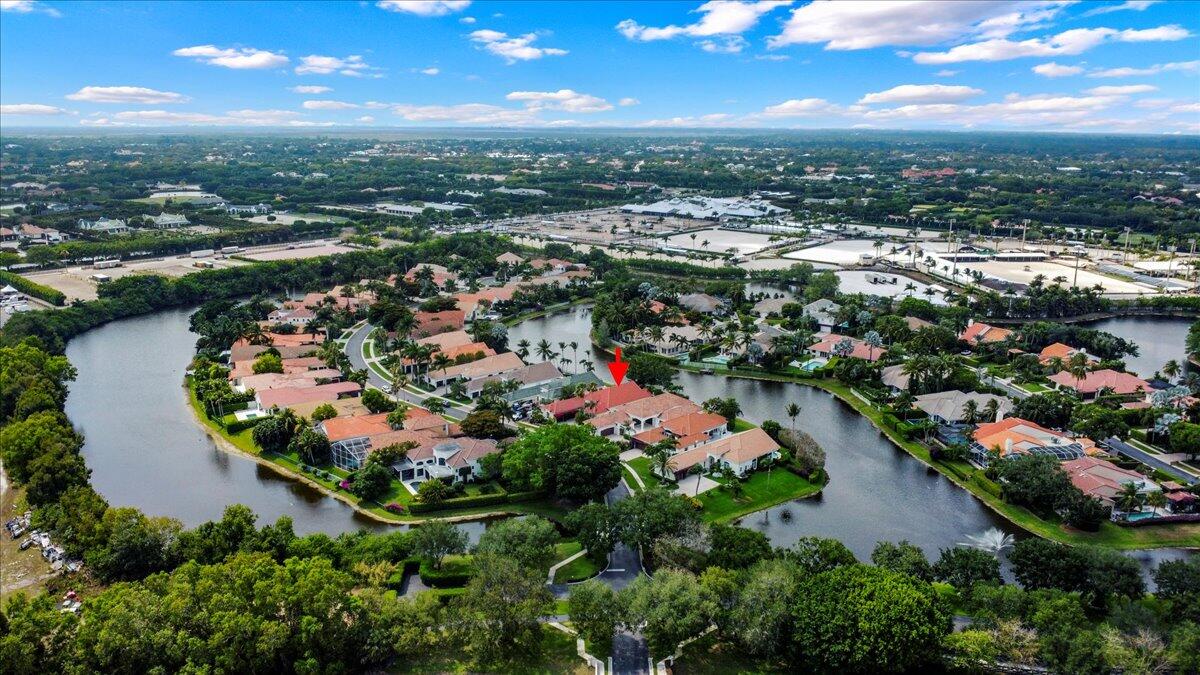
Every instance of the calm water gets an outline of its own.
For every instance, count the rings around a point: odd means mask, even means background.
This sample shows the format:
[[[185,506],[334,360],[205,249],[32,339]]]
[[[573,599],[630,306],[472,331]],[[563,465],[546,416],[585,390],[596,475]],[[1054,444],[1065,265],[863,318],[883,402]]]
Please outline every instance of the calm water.
[[[181,383],[196,337],[187,330],[187,310],[176,310],[114,323],[83,334],[70,343],[67,354],[80,371],[67,403],[67,412],[87,438],[84,450],[95,488],[115,505],[137,506],[149,514],[175,517],[190,526],[219,517],[226,504],[244,503],[254,510],[265,524],[284,514],[294,518],[296,531],[336,533],[388,527],[363,518],[341,502],[280,476],[243,457],[219,451],[193,419]],[[680,381],[689,397],[699,401],[716,395],[738,397],[746,418],[757,423],[770,418],[789,424],[783,408],[793,400],[803,407],[796,426],[810,433],[826,450],[831,483],[819,498],[792,502],[749,517],[742,524],[765,532],[776,545],[785,546],[808,534],[839,538],[864,560],[878,541],[908,539],[936,557],[938,551],[994,526],[1020,536],[1020,532],[967,493],[891,444],[884,436],[847,406],[822,391],[794,384],[772,383],[681,373]],[[589,350],[590,309],[581,307],[511,327],[508,335],[513,348],[520,339],[579,342],[581,356],[588,355],[608,377],[603,353]],[[1187,554],[1177,550],[1141,551],[1135,555],[1148,563]],[[485,526],[481,523],[462,524],[474,540]]]
[[[92,486],[113,505],[138,507],[150,515],[175,517],[189,527],[221,517],[224,506],[241,502],[258,514],[260,526],[284,515],[292,516],[297,533],[325,532],[332,535],[361,529],[382,530],[390,527],[358,515],[352,508],[305,485],[291,480],[244,457],[219,450],[193,417],[182,384],[185,370],[192,357],[196,336],[188,331],[189,310],[179,309],[112,323],[81,335],[69,343],[67,355],[80,372],[66,403],[66,412],[87,440],[82,451],[92,472]],[[474,535],[483,530],[480,523],[464,527]]]
[[[1185,341],[1188,329],[1194,320],[1183,318],[1159,317],[1122,317],[1102,320],[1084,325],[1089,328],[1105,331],[1122,338],[1136,342],[1139,346],[1139,356],[1125,358],[1128,369],[1143,377],[1148,377],[1160,369],[1168,361],[1174,359],[1182,365],[1186,362]]]
[[[972,495],[892,444],[880,431],[845,404],[822,390],[797,384],[758,381],[679,372],[679,381],[688,397],[698,402],[716,396],[737,398],[743,409],[742,417],[758,423],[770,418],[790,426],[785,410],[788,403],[797,402],[802,410],[795,426],[813,436],[826,451],[830,483],[819,497],[792,502],[746,517],[741,525],[764,532],[776,546],[789,546],[802,536],[816,535],[840,539],[861,559],[867,559],[877,542],[907,539],[935,558],[941,548],[956,546],[970,536],[994,527],[1022,538],[1024,532],[987,508]],[[510,347],[523,338],[534,344],[544,335],[555,344],[560,341],[589,344],[590,309],[581,307],[522,323],[509,329]],[[1162,560],[1186,557],[1188,552],[1177,549],[1159,549],[1131,553],[1150,568]],[[609,380],[606,354],[595,349],[589,354],[602,378]]]

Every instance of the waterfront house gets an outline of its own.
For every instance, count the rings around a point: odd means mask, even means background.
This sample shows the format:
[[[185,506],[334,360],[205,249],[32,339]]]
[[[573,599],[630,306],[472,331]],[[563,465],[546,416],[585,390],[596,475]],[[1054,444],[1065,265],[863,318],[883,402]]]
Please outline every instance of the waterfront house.
[[[298,328],[303,328],[315,318],[315,313],[310,309],[306,307],[298,307],[294,308],[282,308],[274,310],[268,314],[268,321],[275,323],[283,323],[292,325]]]
[[[984,465],[989,461],[990,453],[997,452],[1002,459],[1016,453],[1029,454],[1049,454],[1062,461],[1078,458],[1096,452],[1095,443],[1086,437],[1073,438],[1065,433],[1050,430],[1035,423],[1018,417],[1010,417],[997,422],[986,423],[978,425],[973,435],[971,446],[972,459]]]
[[[660,426],[638,433],[631,438],[634,447],[645,448],[667,439],[675,440],[675,453],[682,452],[724,436],[728,430],[728,422],[722,415],[702,411],[697,411],[664,420]]]
[[[659,355],[673,357],[688,353],[692,348],[705,342],[696,326],[691,325],[663,327],[662,339],[654,340],[643,334],[641,338],[643,344]]]
[[[619,385],[609,386],[577,396],[551,402],[543,406],[544,410],[551,416],[557,420],[563,420],[574,416],[577,412],[584,410],[592,414],[598,414],[606,411],[611,407],[649,397],[653,394],[638,385],[630,379],[626,379]]]
[[[1116,395],[1124,395],[1143,394],[1151,390],[1149,383],[1131,374],[1108,369],[1087,372],[1084,378],[1079,378],[1067,371],[1061,371],[1047,378],[1057,389],[1074,391],[1084,399],[1090,399],[1096,397],[1101,390],[1107,390]]]
[[[330,440],[332,458],[335,465],[346,470],[357,470],[372,450],[394,444],[411,442],[420,445],[449,436],[452,430],[450,424],[443,418],[423,408],[411,407],[406,410],[402,429],[393,428],[387,421],[388,413],[344,417],[340,416],[319,422],[315,427]]]
[[[260,410],[268,410],[276,408],[285,408],[293,404],[320,401],[331,401],[348,397],[355,397],[361,394],[362,388],[358,383],[348,382],[336,382],[305,387],[284,387],[255,391],[255,403]]]
[[[974,347],[983,344],[1003,342],[1011,337],[1013,332],[1007,329],[995,327],[988,324],[970,319],[966,329],[959,335],[959,339]]]
[[[625,434],[633,435],[659,426],[666,420],[700,411],[701,407],[688,399],[672,393],[665,393],[657,395],[644,397],[625,403],[609,407],[585,422],[591,426],[602,436],[609,436]]]
[[[728,435],[677,454],[671,457],[668,464],[668,469],[677,481],[687,475],[693,467],[699,466],[706,471],[719,467],[725,470],[730,470],[740,477],[744,477],[768,458],[778,458],[780,454],[780,446],[759,427],[742,432]]]
[[[910,382],[910,375],[904,372],[905,368],[905,364],[898,364],[885,367],[881,370],[880,376],[882,383],[889,388],[894,395],[907,390]]]
[[[753,307],[753,312],[762,317],[766,317],[772,315],[782,315],[783,305],[794,303],[795,301],[786,297],[780,297],[778,298],[765,298],[757,302]]]
[[[815,356],[830,358],[834,356],[843,356],[862,359],[872,362],[878,361],[888,350],[882,347],[872,347],[862,340],[834,333],[829,333],[824,335],[818,335],[819,341],[809,347],[809,352]],[[849,344],[849,353],[840,353],[842,344]]]
[[[1062,468],[1068,475],[1073,485],[1086,495],[1097,499],[1106,506],[1115,507],[1118,498],[1128,484],[1136,485],[1139,494],[1144,496],[1154,492],[1160,492],[1161,488],[1145,476],[1134,471],[1122,468],[1108,461],[1094,457],[1085,456],[1062,463]]]
[[[914,402],[915,407],[923,411],[937,424],[957,424],[965,419],[968,402],[974,402],[977,414],[975,421],[998,421],[1012,410],[1013,404],[1008,398],[991,394],[952,390],[948,391],[926,394],[915,397]],[[986,420],[985,408],[993,401],[997,403],[996,419]]]
[[[403,483],[408,483],[411,489],[414,483],[419,483],[432,478],[436,478],[451,482],[469,482],[483,475],[480,461],[483,457],[501,452],[494,439],[463,438],[440,439],[423,443],[409,451],[404,458],[391,467]]]

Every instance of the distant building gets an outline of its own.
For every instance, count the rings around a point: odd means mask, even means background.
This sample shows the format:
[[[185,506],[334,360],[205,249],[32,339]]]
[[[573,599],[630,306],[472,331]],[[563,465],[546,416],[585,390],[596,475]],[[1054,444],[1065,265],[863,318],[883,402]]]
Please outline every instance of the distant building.
[[[260,215],[272,213],[273,209],[269,204],[264,203],[260,203],[255,205],[239,205],[229,204],[224,207],[227,213],[231,215]]]
[[[966,329],[959,335],[959,339],[973,346],[988,343],[997,343],[1005,341],[1012,335],[1012,331],[1007,329],[995,327],[982,322],[972,320]]]
[[[123,234],[129,232],[130,229],[124,220],[102,217],[96,220],[79,219],[76,224],[77,228],[85,231],[103,234]]]
[[[181,214],[171,214],[164,212],[164,213],[151,217],[151,221],[154,227],[162,229],[172,228],[186,226],[190,224],[187,218]]]
[[[768,202],[754,199],[698,197],[678,197],[647,204],[627,204],[621,207],[622,212],[647,216],[688,218],[710,220],[732,219],[737,220],[763,218],[786,214],[787,210],[773,205]]]

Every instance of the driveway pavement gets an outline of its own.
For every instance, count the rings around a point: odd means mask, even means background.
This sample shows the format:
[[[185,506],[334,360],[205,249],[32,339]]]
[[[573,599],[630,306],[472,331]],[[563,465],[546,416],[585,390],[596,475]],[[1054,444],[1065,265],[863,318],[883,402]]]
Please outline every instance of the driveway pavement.
[[[354,369],[365,369],[368,374],[368,384],[378,389],[386,391],[391,384],[388,380],[381,376],[369,367],[363,353],[363,346],[373,327],[369,323],[365,323],[353,333],[347,342],[345,351]],[[420,406],[425,397],[406,390],[392,393],[393,398],[415,405]],[[457,405],[447,406],[444,413],[449,417],[457,421],[461,420],[470,412],[467,408]]]
[[[679,494],[690,496],[694,496],[712,489],[719,486],[719,483],[705,476],[694,474],[686,477],[678,481]]]

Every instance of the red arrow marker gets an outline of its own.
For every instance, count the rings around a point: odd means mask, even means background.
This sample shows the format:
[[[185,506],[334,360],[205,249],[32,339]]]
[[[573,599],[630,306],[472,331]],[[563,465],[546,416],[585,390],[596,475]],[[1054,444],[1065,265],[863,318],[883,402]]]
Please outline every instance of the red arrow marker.
[[[616,386],[622,383],[628,369],[628,363],[621,360],[622,356],[621,348],[617,347],[615,351],[616,356],[616,360],[607,364]]]

